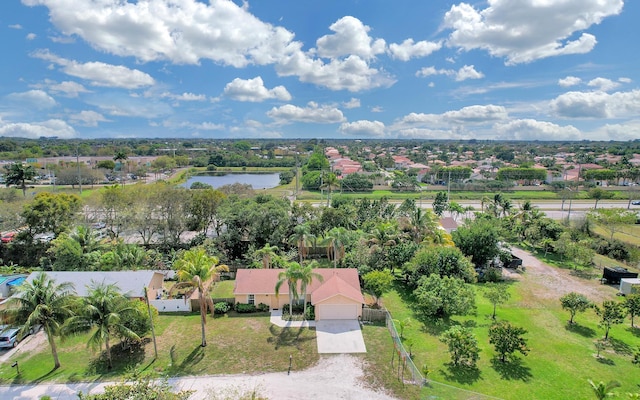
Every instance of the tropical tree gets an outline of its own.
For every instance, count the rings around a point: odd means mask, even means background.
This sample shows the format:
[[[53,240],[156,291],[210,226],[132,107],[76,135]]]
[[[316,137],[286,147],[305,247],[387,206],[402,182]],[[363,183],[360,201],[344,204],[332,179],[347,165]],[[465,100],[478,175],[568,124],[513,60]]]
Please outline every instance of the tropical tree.
[[[62,328],[63,335],[84,333],[94,329],[87,344],[92,347],[101,347],[104,343],[107,357],[108,369],[112,369],[111,342],[111,337],[116,336],[131,340],[140,340],[139,336],[126,325],[130,315],[140,312],[119,290],[115,284],[108,284],[104,282],[92,282],[89,288],[87,297],[83,298],[77,315],[72,316],[67,320]]]
[[[577,312],[583,312],[593,305],[584,295],[575,292],[571,292],[559,298],[563,309],[570,311],[570,317],[569,324],[574,324],[574,318]]]
[[[25,281],[22,285],[18,286],[16,294],[9,299],[6,312],[8,319],[23,326],[19,334],[23,335],[39,326],[43,328],[49,343],[54,361],[54,370],[60,367],[55,339],[60,333],[61,328],[65,320],[72,315],[71,306],[74,291],[72,282],[65,282],[58,284],[42,271],[31,281]]]
[[[616,395],[611,390],[621,386],[619,382],[615,381],[611,381],[605,384],[605,383],[601,381],[596,384],[592,380],[588,380],[589,383],[595,395],[598,400],[603,400],[608,397],[612,397]]]
[[[311,232],[309,224],[301,224],[295,226],[293,230],[293,234],[289,238],[289,242],[295,244],[298,249],[299,261],[301,264],[306,257],[308,253],[308,246],[317,238]]]
[[[337,177],[334,173],[327,173],[329,174],[324,174],[322,179],[322,183],[320,187],[322,189],[327,189],[328,193],[327,200],[327,207],[329,207],[331,200],[331,196],[333,189],[339,188],[339,181]]]
[[[448,318],[453,315],[466,315],[475,309],[475,294],[473,288],[461,279],[455,277],[441,276],[434,273],[428,276],[424,276],[419,280],[417,288],[413,292],[416,299],[416,306],[417,310],[427,317],[436,318]]]
[[[508,301],[510,297],[510,293],[508,292],[507,287],[503,285],[491,284],[487,284],[487,287],[483,294],[484,297],[490,301],[493,306],[492,320],[496,318],[496,308],[498,304],[502,304]]]
[[[623,304],[617,301],[605,300],[602,305],[602,307],[594,306],[595,312],[600,318],[600,325],[605,331],[604,340],[607,340],[610,329],[613,325],[620,324],[624,321],[625,316],[625,312]]]
[[[34,167],[31,165],[25,165],[20,162],[16,162],[5,167],[6,172],[5,177],[5,182],[7,187],[14,185],[20,188],[23,192],[23,196],[27,197],[26,196],[26,181],[31,180],[35,177],[36,173]]]
[[[362,278],[364,283],[364,287],[366,291],[374,297],[376,305],[378,304],[380,297],[391,290],[393,283],[393,277],[392,273],[388,270],[376,270],[366,273]]]
[[[293,300],[299,298],[298,288],[298,284],[301,280],[302,274],[301,270],[302,268],[300,264],[296,262],[289,262],[286,269],[278,274],[278,280],[275,286],[275,293],[278,297],[281,286],[285,283],[287,283],[289,294],[289,310],[291,316],[293,313]]]
[[[508,322],[502,321],[492,325],[489,330],[489,343],[493,344],[501,362],[506,362],[506,358],[517,351],[526,356],[529,351],[526,339],[521,336],[528,332],[523,328],[512,325]]]
[[[436,194],[436,196],[432,205],[433,211],[438,217],[441,217],[445,210],[447,210],[448,206],[448,198],[446,193],[441,191]]]
[[[328,231],[324,238],[323,243],[327,245],[327,251],[329,259],[333,259],[334,268],[337,268],[337,262],[343,258],[345,254],[345,249],[347,245],[350,241],[351,235],[347,229],[343,227],[335,227]]]
[[[306,300],[307,294],[307,288],[312,282],[314,278],[320,282],[324,281],[323,280],[323,276],[321,274],[314,272],[314,268],[319,264],[315,260],[309,264],[305,266],[301,266],[299,273],[300,288],[302,292],[303,296],[303,315],[307,316],[306,315],[306,308],[307,304]]]
[[[636,315],[640,315],[640,293],[633,293],[635,294],[630,294],[626,296],[624,301],[624,305],[631,319],[631,327],[634,327],[634,318]]]
[[[456,366],[464,365],[471,368],[475,368],[480,352],[477,339],[473,333],[469,328],[458,326],[453,326],[441,335],[440,340],[444,343],[448,345],[451,361],[455,367]]]
[[[219,265],[219,260],[214,256],[209,256],[204,248],[200,247],[195,247],[182,253],[178,260],[174,264],[174,268],[177,272],[179,282],[172,287],[170,292],[184,288],[191,288],[192,292],[198,289],[201,320],[201,347],[207,346],[205,328],[207,311],[210,310],[213,318],[214,312],[214,305],[210,295],[210,291],[219,272],[228,271],[227,265]]]
[[[255,251],[255,255],[261,258],[263,267],[265,269],[271,268],[271,262],[273,258],[277,255],[277,251],[279,250],[278,246],[272,246],[267,243],[262,248]]]

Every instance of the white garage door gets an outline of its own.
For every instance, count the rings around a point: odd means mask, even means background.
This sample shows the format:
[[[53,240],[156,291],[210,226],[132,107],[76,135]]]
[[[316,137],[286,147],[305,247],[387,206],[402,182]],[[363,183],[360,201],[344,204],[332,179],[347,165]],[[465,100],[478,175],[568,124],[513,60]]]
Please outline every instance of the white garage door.
[[[316,307],[316,312],[319,320],[342,319],[357,319],[358,317],[357,309],[358,305],[354,304],[337,305],[335,304],[321,304]]]

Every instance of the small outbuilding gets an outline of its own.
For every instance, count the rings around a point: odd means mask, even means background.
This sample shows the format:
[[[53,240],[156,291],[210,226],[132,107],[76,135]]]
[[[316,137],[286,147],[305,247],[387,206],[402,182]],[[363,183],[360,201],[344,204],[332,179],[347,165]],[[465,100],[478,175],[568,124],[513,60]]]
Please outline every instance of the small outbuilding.
[[[624,295],[627,295],[636,293],[640,293],[640,279],[636,278],[623,278],[620,282],[619,292]]]

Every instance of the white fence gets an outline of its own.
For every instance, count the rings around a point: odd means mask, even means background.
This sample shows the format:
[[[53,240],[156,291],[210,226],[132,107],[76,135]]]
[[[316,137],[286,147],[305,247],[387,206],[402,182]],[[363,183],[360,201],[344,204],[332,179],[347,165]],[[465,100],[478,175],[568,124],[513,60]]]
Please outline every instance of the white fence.
[[[169,299],[165,300],[150,300],[150,304],[154,306],[158,311],[159,313],[168,312],[191,312],[191,302],[188,298],[186,302],[185,299]]]

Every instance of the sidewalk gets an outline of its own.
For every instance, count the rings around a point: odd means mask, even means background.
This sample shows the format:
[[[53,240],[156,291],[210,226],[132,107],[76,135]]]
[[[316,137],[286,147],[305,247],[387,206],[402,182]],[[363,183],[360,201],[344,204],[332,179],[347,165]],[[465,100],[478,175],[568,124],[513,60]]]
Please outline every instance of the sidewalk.
[[[316,321],[286,321],[282,319],[282,310],[272,310],[270,320],[271,323],[280,327],[294,328],[295,327],[305,327],[307,328],[312,327],[316,327]]]

